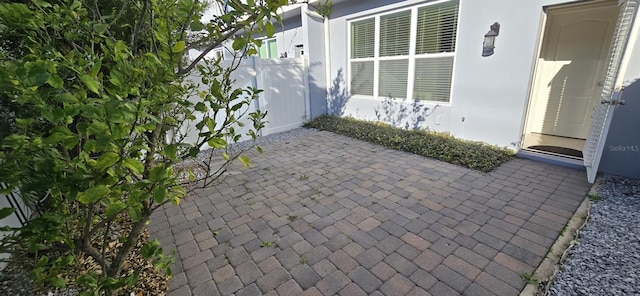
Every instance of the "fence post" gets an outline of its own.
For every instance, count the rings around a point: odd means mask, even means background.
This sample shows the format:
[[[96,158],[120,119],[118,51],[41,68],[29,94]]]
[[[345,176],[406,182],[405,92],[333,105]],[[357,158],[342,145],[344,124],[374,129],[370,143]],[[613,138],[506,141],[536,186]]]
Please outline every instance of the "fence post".
[[[254,88],[257,88],[261,89],[261,86],[264,85],[262,74],[262,70],[258,67],[262,65],[258,65],[256,60],[257,60],[255,56],[251,56],[253,57],[250,57],[253,71],[255,73],[252,82]],[[254,111],[256,110],[260,110],[260,102],[264,97],[265,92],[264,91],[259,94],[258,99],[254,101],[255,107]],[[259,136],[263,137],[263,131],[262,128],[259,132]]]
[[[310,74],[309,67],[310,69],[309,60],[306,54],[302,57],[303,61],[302,65],[303,69],[302,73],[303,75],[304,97],[304,103],[305,121],[309,121],[311,119],[310,114],[310,80],[309,78]]]

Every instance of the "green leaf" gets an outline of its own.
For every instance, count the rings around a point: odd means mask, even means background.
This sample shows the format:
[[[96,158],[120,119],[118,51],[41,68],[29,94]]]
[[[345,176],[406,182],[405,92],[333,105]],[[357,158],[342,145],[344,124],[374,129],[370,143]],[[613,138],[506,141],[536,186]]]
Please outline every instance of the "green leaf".
[[[275,32],[275,29],[273,25],[270,21],[266,21],[265,26],[266,33],[269,38],[273,36]]]
[[[68,137],[69,135],[65,133],[57,132],[50,135],[50,136],[43,140],[43,143],[49,145],[57,144],[58,143],[62,140]]]
[[[172,48],[172,52],[175,53],[179,53],[185,50],[186,45],[185,41],[178,41]]]
[[[170,159],[174,160],[176,159],[177,149],[177,145],[175,144],[169,144],[171,145],[167,145],[164,149],[165,155]]]
[[[263,150],[261,146],[257,146],[255,147],[257,152],[260,154],[264,153],[263,152]]]
[[[66,281],[63,279],[59,277],[55,277],[51,279],[51,281],[52,285],[57,288],[64,288],[66,285]]]
[[[129,158],[130,159],[126,159],[123,161],[123,165],[133,171],[135,174],[140,175],[143,173],[144,169],[144,167],[142,163],[138,160]]]
[[[195,110],[198,111],[202,112],[206,112],[208,108],[207,107],[203,102],[198,102],[194,107]]]
[[[77,198],[78,201],[84,204],[86,204],[94,202],[104,197],[109,194],[111,191],[107,186],[100,185],[102,186],[97,186],[90,188],[83,192],[78,193]]]
[[[189,156],[194,157],[196,157],[199,153],[200,151],[198,147],[193,147],[189,149]]]
[[[228,161],[230,160],[230,156],[226,153],[222,153],[223,160],[224,158],[227,162]]]
[[[17,209],[10,207],[7,207],[0,209],[0,220],[1,220],[7,217],[13,213]]]
[[[59,102],[66,103],[77,103],[78,101],[76,97],[73,94],[69,93],[63,93],[55,96],[54,99],[55,100]]]
[[[140,250],[140,254],[141,254],[143,258],[148,259],[157,254],[157,252],[161,250],[161,246],[158,240],[154,238],[154,240],[149,241],[143,245],[143,246]]]
[[[108,24],[100,23],[99,24],[95,24],[93,27],[94,31],[98,33],[99,34],[103,34],[108,28]]]
[[[45,265],[49,262],[49,260],[48,256],[45,255],[43,256],[38,259],[37,266],[41,267]]]
[[[248,40],[242,37],[238,37],[233,41],[232,46],[232,48],[237,51],[241,50],[242,49],[246,46]]]
[[[165,166],[161,164],[151,168],[149,173],[149,177],[151,181],[160,181],[164,178],[166,170]]]
[[[190,25],[190,29],[193,31],[199,31],[204,29],[204,25],[198,20],[193,20]]]
[[[91,76],[93,77],[97,76],[101,68],[102,62],[102,60],[100,59],[92,66],[91,71]]]
[[[99,88],[98,84],[96,80],[90,76],[85,74],[80,77],[81,81],[86,85],[88,89],[97,94],[99,94]]]
[[[55,88],[59,88],[63,86],[64,82],[63,81],[59,76],[55,75],[50,75],[47,81],[47,83],[51,86]]]
[[[153,197],[155,202],[159,204],[163,202],[166,199],[167,195],[167,189],[163,187],[159,186],[156,186],[153,190]]]
[[[137,222],[141,220],[142,218],[142,213],[141,208],[137,207],[131,207],[129,210],[129,214],[134,222]]]
[[[248,156],[242,156],[238,157],[238,158],[242,164],[246,167],[249,167],[250,165],[250,160]]]
[[[221,149],[226,148],[228,144],[224,139],[220,138],[213,138],[207,142],[210,147],[217,149]]]
[[[49,72],[45,66],[39,63],[29,63],[24,66],[27,68],[27,80],[26,82],[27,86],[41,86],[45,84],[48,80],[50,76]]]
[[[140,274],[138,271],[136,271],[134,272],[125,278],[125,282],[128,287],[130,288],[134,286],[138,281]]]
[[[64,266],[68,266],[70,264],[74,261],[74,257],[71,255],[69,255],[62,258],[61,263]]]
[[[120,158],[118,154],[114,152],[109,151],[100,156],[96,162],[96,167],[101,171],[106,169],[114,165],[119,159]]]
[[[122,41],[121,40],[117,40],[115,45],[114,48],[115,53],[117,58],[121,59],[124,58],[124,54],[128,54],[129,52],[128,46]]]
[[[119,201],[116,201],[116,202],[109,205],[105,211],[105,215],[106,217],[110,217],[118,213],[124,209],[126,208],[126,206],[123,202]]]

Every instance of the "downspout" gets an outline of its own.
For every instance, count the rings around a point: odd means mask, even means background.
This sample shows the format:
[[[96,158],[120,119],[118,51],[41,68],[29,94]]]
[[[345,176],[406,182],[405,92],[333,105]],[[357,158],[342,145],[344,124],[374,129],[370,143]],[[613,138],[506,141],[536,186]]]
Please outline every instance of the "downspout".
[[[330,45],[330,31],[329,33],[330,28],[328,16],[324,14],[323,18],[324,32],[324,42],[325,64],[325,68],[326,90],[326,101],[327,115],[329,112],[329,103],[331,99],[331,90],[330,92],[331,84],[331,64]]]
[[[326,87],[325,85],[326,97],[326,105],[328,110],[328,103],[330,99],[331,75],[331,70],[330,61],[331,63],[330,47],[329,18],[325,15],[321,15],[316,11],[312,11],[308,9],[308,4],[305,4],[303,7],[305,14],[317,20],[323,20],[324,42],[324,57],[325,79]],[[309,50],[308,48],[304,50]]]

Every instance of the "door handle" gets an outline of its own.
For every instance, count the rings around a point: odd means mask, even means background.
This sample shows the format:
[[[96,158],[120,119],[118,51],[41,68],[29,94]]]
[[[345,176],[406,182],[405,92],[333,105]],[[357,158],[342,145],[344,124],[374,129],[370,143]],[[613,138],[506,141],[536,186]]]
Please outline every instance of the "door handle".
[[[616,101],[608,100],[602,100],[600,103],[604,105],[605,104],[614,105],[626,105],[626,101],[624,100],[614,100]]]

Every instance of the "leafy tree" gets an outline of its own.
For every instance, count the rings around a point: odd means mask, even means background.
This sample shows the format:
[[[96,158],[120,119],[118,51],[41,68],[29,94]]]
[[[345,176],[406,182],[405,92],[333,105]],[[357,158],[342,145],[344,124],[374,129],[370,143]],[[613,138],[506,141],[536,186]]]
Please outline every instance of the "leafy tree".
[[[89,273],[74,280],[91,291],[112,292],[137,280],[137,273],[123,275],[122,266],[140,237],[152,212],[168,203],[178,204],[188,193],[179,180],[174,164],[197,156],[205,145],[222,150],[221,156],[225,161],[221,168],[207,166],[208,171],[200,181],[190,173],[191,181],[209,184],[223,173],[231,161],[238,160],[248,166],[249,160],[240,154],[226,151],[229,144],[241,140],[238,130],[240,116],[246,116],[251,124],[246,135],[254,139],[264,124],[265,112],[247,110],[260,90],[234,88],[231,74],[245,55],[255,54],[260,42],[252,37],[263,32],[270,36],[275,32],[273,23],[280,20],[276,12],[287,0],[220,0],[209,3],[196,0],[25,0],[0,3],[0,105],[2,109],[2,137],[0,141],[0,182],[19,187],[24,196],[36,200],[47,195],[45,212],[16,233],[26,250],[36,255],[35,277],[41,282],[62,288],[68,282],[57,273],[72,263],[79,252],[87,254],[102,266],[102,274]],[[206,53],[228,41],[238,53],[227,68],[218,60],[205,59]],[[156,265],[168,269],[170,262],[163,254],[159,243],[154,240],[146,243],[141,251],[142,256],[153,260]],[[210,5],[220,8],[220,14],[203,23],[202,16]],[[186,78],[196,70],[207,89],[198,88]],[[186,141],[185,126],[196,126],[198,139]],[[201,49],[200,55],[190,60],[186,53],[193,48]],[[60,256],[48,258],[45,251],[55,250]],[[115,245],[115,252],[110,253],[105,250],[109,244]],[[128,227],[113,227],[124,222]]]

